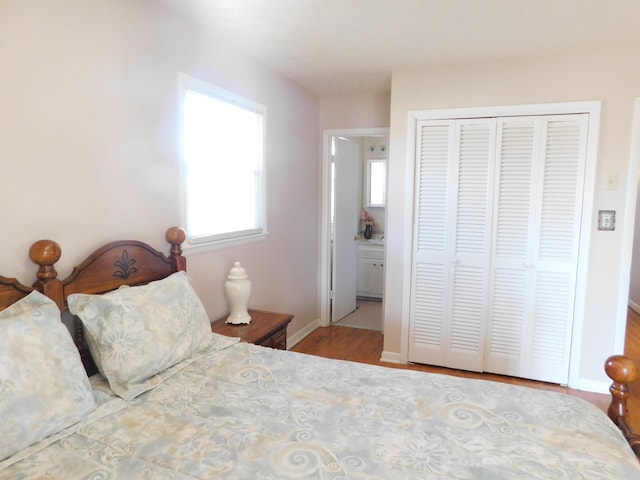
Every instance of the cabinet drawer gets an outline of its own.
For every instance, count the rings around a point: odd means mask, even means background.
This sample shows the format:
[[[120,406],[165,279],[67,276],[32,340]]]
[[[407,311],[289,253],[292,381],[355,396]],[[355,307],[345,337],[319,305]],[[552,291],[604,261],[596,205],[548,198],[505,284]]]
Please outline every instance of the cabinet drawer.
[[[358,245],[357,253],[358,257],[376,260],[384,260],[384,248],[381,246],[376,246]]]
[[[222,318],[212,323],[212,331],[216,333],[233,337],[239,337],[241,341],[278,349],[286,349],[286,344],[287,326],[293,318],[291,314],[271,312],[261,310],[249,309],[248,312],[252,319],[249,324],[244,324],[234,325],[225,323],[226,318]]]
[[[283,329],[276,332],[270,337],[264,340],[261,344],[263,346],[282,350],[286,350],[286,329]]]

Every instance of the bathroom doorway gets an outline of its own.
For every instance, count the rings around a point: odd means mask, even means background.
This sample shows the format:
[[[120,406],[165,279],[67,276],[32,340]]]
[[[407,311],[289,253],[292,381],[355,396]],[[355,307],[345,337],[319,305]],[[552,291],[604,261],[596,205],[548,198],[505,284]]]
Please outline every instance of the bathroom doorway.
[[[362,129],[328,130],[323,132],[322,163],[321,272],[320,296],[321,300],[320,326],[327,326],[355,309],[356,301],[355,295],[351,293],[355,274],[358,278],[357,245],[365,226],[361,220],[362,210],[366,204],[367,159],[371,157],[386,157],[389,128],[364,128]],[[342,139],[359,145],[360,151],[358,178],[353,185],[341,183],[341,178],[336,178],[342,170],[334,168],[336,139]],[[376,241],[381,245],[384,241],[384,227],[385,223],[384,206],[378,205],[367,209],[375,213]],[[336,220],[343,210],[348,211],[349,219],[341,226]],[[350,202],[356,202],[355,209],[353,204],[346,206],[340,204],[344,191],[350,191],[350,195],[343,195]],[[335,240],[340,240],[342,251],[337,250],[338,246]],[[343,293],[342,285],[348,285],[347,293]],[[340,190],[340,197],[336,191],[336,184]],[[353,172],[345,174],[353,176]],[[346,277],[342,270],[348,273]]]

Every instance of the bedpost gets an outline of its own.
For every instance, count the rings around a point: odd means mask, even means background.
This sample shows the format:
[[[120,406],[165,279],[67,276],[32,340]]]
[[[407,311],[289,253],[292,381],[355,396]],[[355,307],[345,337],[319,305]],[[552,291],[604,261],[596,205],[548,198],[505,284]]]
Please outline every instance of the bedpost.
[[[170,257],[173,263],[174,271],[186,271],[186,258],[182,254],[181,244],[186,240],[186,233],[184,229],[175,226],[169,228],[166,232],[165,239],[171,244]]]
[[[30,247],[29,254],[30,259],[40,266],[36,275],[38,279],[32,286],[54,301],[62,311],[64,308],[64,301],[61,281],[57,277],[57,272],[54,265],[61,257],[61,248],[55,241],[43,239],[36,242]]]
[[[638,370],[633,360],[628,357],[621,355],[614,355],[607,359],[605,365],[605,372],[613,382],[610,388],[612,398],[611,403],[608,409],[608,415],[614,423],[618,426],[629,443],[635,454],[640,458],[640,435],[633,432],[629,425],[629,414],[627,405],[627,401],[630,395],[629,385],[638,379]]]

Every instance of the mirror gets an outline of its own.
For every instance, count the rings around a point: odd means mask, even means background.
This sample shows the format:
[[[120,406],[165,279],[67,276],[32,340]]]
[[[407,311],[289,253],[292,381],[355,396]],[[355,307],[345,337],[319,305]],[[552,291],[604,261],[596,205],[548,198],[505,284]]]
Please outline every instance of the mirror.
[[[366,180],[365,203],[367,207],[380,207],[384,208],[386,203],[386,159],[367,159]]]

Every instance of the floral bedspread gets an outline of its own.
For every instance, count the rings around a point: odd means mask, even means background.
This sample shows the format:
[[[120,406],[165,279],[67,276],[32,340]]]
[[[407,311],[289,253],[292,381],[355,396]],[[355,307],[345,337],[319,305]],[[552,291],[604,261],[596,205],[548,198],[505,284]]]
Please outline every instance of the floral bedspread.
[[[237,343],[204,355],[150,391],[129,402],[109,396],[107,387],[95,381],[100,405],[85,422],[23,454],[24,458],[4,462],[1,479],[47,478],[64,479],[240,479],[255,480],[306,479],[557,479],[640,479],[640,466],[617,429],[597,407],[574,397],[504,384],[345,362]]]

